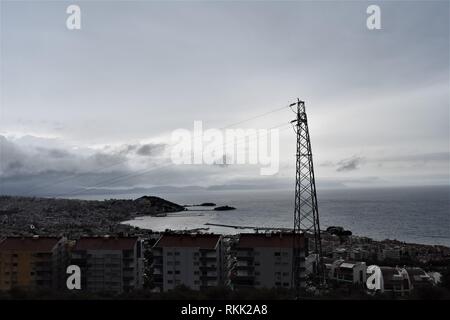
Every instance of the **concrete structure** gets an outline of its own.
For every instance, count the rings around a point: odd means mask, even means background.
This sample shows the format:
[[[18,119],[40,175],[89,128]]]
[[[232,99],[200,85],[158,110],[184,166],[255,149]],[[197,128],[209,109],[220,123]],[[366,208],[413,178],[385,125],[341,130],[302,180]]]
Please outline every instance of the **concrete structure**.
[[[211,234],[177,234],[164,234],[153,247],[153,278],[155,286],[162,291],[168,291],[180,285],[184,285],[192,289],[197,290],[217,286],[224,283],[223,273],[226,262],[225,255],[225,251],[222,244],[222,236]]]
[[[65,268],[67,263],[66,246],[66,239],[54,237],[36,237],[9,237],[0,241],[0,290],[9,290],[13,288],[19,288],[29,290],[34,290],[47,289],[56,290],[61,289],[64,283]]]
[[[247,287],[266,288],[280,287],[290,289],[293,285],[292,281],[293,259],[293,244],[294,238],[292,233],[270,233],[262,234],[251,233],[247,234],[241,234],[236,242],[232,247],[232,264],[229,274],[233,288],[243,288]],[[305,286],[305,250],[302,249],[300,267],[301,273],[300,277],[302,281],[300,286]],[[300,242],[302,248],[306,248],[306,241],[303,235]]]
[[[365,285],[367,277],[367,267],[365,262],[351,262],[340,259],[335,261],[329,265],[328,274],[328,278],[338,284],[344,284],[355,285],[353,284]]]
[[[143,282],[143,262],[142,242],[136,237],[90,237],[79,239],[72,250],[71,257],[71,264],[78,265],[81,269],[81,289],[90,292],[105,292],[120,293],[142,288]]]

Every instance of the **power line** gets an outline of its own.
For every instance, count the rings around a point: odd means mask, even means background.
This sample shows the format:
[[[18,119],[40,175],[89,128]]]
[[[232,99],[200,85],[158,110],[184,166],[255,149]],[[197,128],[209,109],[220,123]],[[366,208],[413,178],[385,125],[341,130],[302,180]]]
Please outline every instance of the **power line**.
[[[129,173],[103,181],[87,187],[79,188],[71,192],[63,194],[58,195],[58,197],[73,195],[79,193],[79,191],[86,191],[86,189],[100,187],[110,186],[116,183],[121,181],[125,181],[128,179],[144,175],[150,172],[161,169],[176,165],[170,162],[165,164],[161,165],[148,169],[144,169],[137,172],[133,172]],[[288,126],[286,129],[290,127],[290,123],[282,123],[268,129],[274,129],[279,128],[284,126]],[[243,138],[236,141],[230,141],[233,143],[239,144],[239,141],[243,142],[247,141],[248,137]],[[225,146],[230,144],[224,144],[224,150],[226,149]]]
[[[27,192],[26,195],[33,195],[34,191],[46,189],[50,187],[53,187],[62,183],[87,175],[92,173],[83,173],[77,173],[54,182],[45,184],[34,188]],[[283,106],[266,112],[237,122],[231,123],[219,129],[223,130],[237,125],[243,123],[259,118],[263,117],[270,114],[280,111],[286,108],[288,106]],[[125,163],[130,159],[126,158],[116,163],[111,164],[105,167],[99,168],[102,171]],[[158,148],[164,148],[165,145],[155,147]]]

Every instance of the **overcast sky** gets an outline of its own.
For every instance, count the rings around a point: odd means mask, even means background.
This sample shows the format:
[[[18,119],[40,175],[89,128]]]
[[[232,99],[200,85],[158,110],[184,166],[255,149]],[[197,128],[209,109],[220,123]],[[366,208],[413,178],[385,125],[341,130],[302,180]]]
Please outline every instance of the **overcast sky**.
[[[316,173],[322,186],[380,186],[449,184],[449,5],[448,1],[377,2],[381,9],[381,30],[367,30],[366,23],[368,2],[264,2],[243,1],[223,2],[78,1],[81,11],[81,30],[66,29],[66,7],[73,2],[39,1],[1,1],[1,97],[0,130],[2,193],[32,193],[45,187],[50,194],[82,187],[127,187],[165,185],[271,184],[290,185],[295,176],[295,135],[287,125],[281,132],[280,173],[271,177],[260,177],[259,166],[159,166],[168,162],[166,157],[172,131],[178,128],[192,129],[194,120],[202,120],[206,128],[220,128],[286,105],[298,97],[305,100],[309,118]],[[245,128],[269,128],[290,121],[294,115],[288,108],[238,125]]]

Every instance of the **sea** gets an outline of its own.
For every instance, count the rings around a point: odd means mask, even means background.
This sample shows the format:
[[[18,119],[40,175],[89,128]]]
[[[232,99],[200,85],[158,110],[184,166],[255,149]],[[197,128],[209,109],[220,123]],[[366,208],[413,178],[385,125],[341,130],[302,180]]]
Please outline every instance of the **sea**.
[[[431,186],[427,187],[357,188],[326,189],[318,190],[318,204],[321,230],[331,226],[341,226],[356,235],[369,237],[376,240],[393,239],[410,243],[450,246],[450,186]],[[169,213],[166,217],[154,217],[146,216],[123,222],[130,225],[155,231],[174,230],[188,230],[201,228],[205,231],[225,234],[229,234],[253,231],[253,229],[211,226],[207,223],[245,227],[293,228],[294,190],[277,190],[197,190],[190,192],[170,192],[151,194],[182,205],[196,205],[206,202],[212,202],[220,206],[225,205],[233,206],[237,210],[225,211],[215,211],[208,207],[189,206],[187,212]],[[139,198],[142,194],[124,194],[113,198]],[[96,196],[97,199],[109,197]]]

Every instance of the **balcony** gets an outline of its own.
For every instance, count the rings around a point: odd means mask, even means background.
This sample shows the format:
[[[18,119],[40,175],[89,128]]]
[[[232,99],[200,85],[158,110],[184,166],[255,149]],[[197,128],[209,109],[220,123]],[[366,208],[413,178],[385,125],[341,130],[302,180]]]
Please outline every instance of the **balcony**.
[[[206,275],[208,277],[217,277],[218,275],[218,273],[216,272],[207,272]]]
[[[251,271],[243,270],[236,270],[234,274],[237,277],[253,277],[254,275],[255,274]]]
[[[249,261],[243,260],[238,260],[236,264],[236,266],[241,267],[245,267],[249,265]]]

